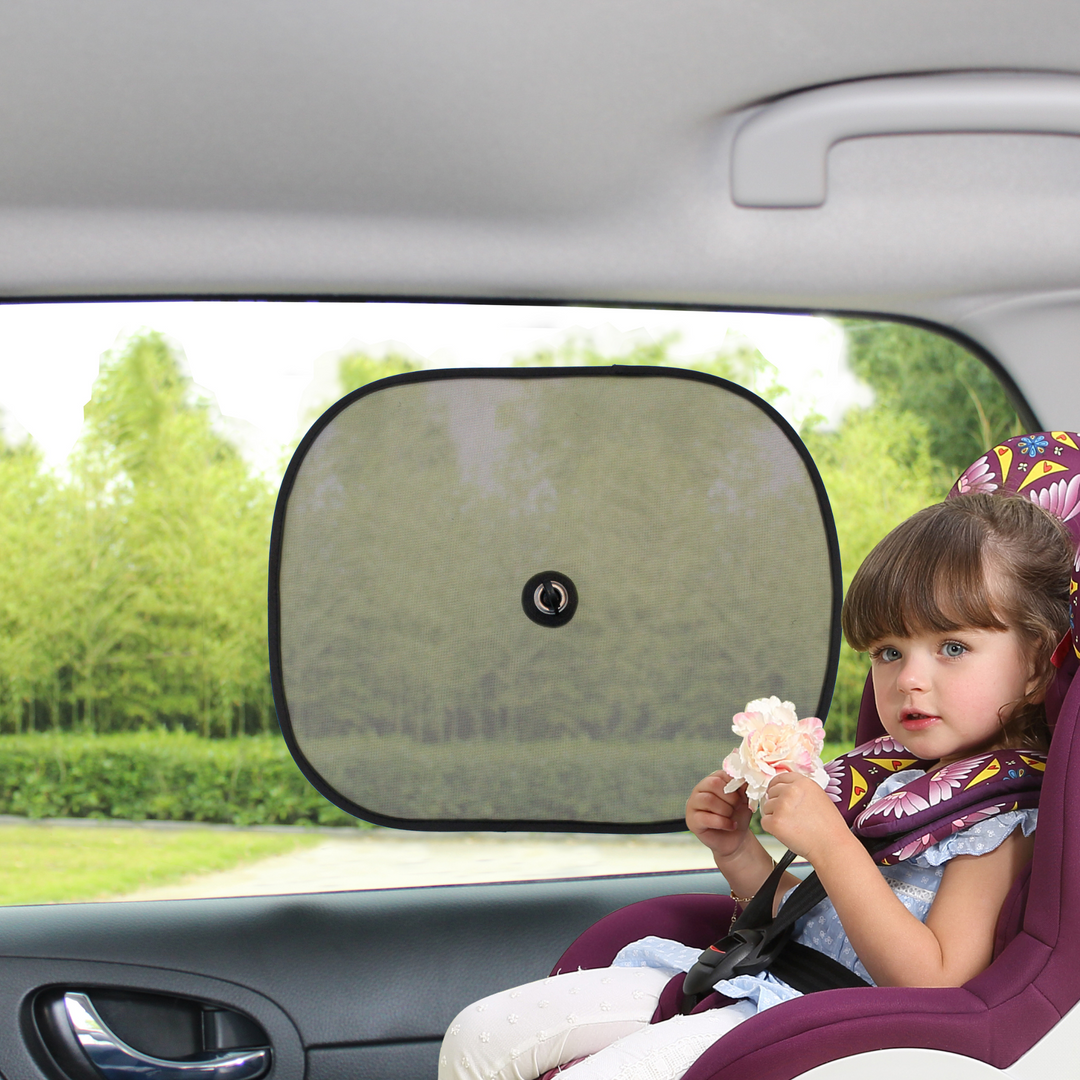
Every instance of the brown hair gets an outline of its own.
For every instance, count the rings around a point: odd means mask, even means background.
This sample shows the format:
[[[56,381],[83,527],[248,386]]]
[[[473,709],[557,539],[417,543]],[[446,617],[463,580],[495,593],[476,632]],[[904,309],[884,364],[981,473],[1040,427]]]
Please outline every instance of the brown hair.
[[[849,645],[861,652],[882,638],[929,632],[946,632],[966,627],[1003,630],[1013,628],[1019,635],[1039,681],[1035,689],[1008,710],[1001,723],[1009,746],[1044,749],[1049,737],[1042,701],[1053,674],[1050,657],[1069,626],[1068,605],[1074,546],[1062,522],[1023,496],[966,494],[926,508],[900,524],[875,547],[858,570],[847,593],[842,613],[842,628]]]

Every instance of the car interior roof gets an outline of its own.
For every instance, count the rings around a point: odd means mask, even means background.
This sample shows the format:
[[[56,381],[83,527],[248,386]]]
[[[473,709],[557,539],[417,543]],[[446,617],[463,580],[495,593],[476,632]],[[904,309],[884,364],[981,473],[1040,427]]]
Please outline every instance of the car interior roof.
[[[473,2],[453,5],[421,0],[358,4],[334,0],[161,4],[106,0],[91,7],[52,0],[5,7],[0,89],[0,294],[10,299],[95,296],[282,295],[544,299],[884,312],[929,319],[968,334],[1002,360],[1044,425],[1069,426],[1061,404],[1080,383],[1071,357],[1080,311],[1074,239],[1080,220],[1072,185],[1080,163],[1080,139],[1048,135],[965,134],[852,139],[833,147],[826,205],[810,210],[742,208],[731,202],[727,165],[741,109],[807,88],[869,77],[944,71],[1077,71],[1080,66],[1080,9],[1060,0],[935,3],[926,0],[725,2]]]

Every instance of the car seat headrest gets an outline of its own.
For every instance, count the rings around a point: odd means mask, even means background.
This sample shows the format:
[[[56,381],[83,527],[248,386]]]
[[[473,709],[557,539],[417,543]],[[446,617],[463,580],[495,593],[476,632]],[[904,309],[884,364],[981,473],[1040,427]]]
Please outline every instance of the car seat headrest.
[[[947,498],[970,493],[1003,494],[1028,498],[1063,521],[1076,546],[1070,588],[1070,632],[1054,655],[1055,676],[1047,690],[1045,705],[1048,725],[1053,729],[1065,695],[1080,664],[1080,619],[1077,612],[1080,599],[1080,434],[1062,431],[1032,433],[1008,439],[995,446],[965,469],[949,491]],[[876,708],[869,675],[860,706],[856,735],[857,745],[884,733]]]
[[[1080,619],[1077,612],[1080,599],[1080,434],[1065,431],[1034,432],[1008,439],[992,448],[964,471],[950,490],[947,498],[969,493],[1011,494],[1028,498],[1063,521],[1075,545],[1070,591],[1070,634],[1053,656],[1057,674],[1047,694],[1047,719],[1052,729],[1062,699],[1080,660]]]

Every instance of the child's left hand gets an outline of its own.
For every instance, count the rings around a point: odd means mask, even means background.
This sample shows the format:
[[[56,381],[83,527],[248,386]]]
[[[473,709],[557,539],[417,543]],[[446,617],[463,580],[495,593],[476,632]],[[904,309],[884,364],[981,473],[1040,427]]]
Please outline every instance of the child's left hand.
[[[814,780],[790,771],[774,777],[761,804],[761,824],[764,829],[796,854],[814,863],[814,850],[821,851],[841,834],[846,838],[850,833],[834,802]]]

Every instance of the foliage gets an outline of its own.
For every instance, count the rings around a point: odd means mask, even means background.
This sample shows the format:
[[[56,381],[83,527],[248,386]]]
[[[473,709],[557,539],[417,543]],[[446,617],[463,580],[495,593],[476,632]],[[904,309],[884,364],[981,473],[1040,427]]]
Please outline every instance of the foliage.
[[[907,324],[844,320],[849,362],[855,374],[871,385],[876,397],[871,409],[850,409],[837,432],[807,431],[802,432],[820,470],[833,508],[840,544],[845,591],[859,565],[879,539],[912,513],[943,498],[956,476],[974,460],[1002,439],[1021,432],[1018,417],[996,377],[980,360],[946,337]],[[843,645],[828,727],[832,738],[853,740],[860,699],[869,665],[866,657]]]
[[[372,382],[395,375],[420,370],[423,366],[421,361],[402,350],[392,348],[380,354],[367,350],[350,350],[341,357],[338,364],[338,379],[341,396],[347,394]]]
[[[35,825],[15,826],[0,827],[0,905],[76,902],[123,896],[139,889],[166,884],[192,876],[231,869],[238,865],[285,853],[316,842],[315,836],[245,831],[233,832],[198,828],[182,829],[142,829],[102,827]]]
[[[168,727],[221,737],[270,730],[274,724],[266,670],[265,564],[273,494],[218,431],[212,406],[196,395],[177,347],[158,334],[145,331],[106,356],[87,410],[84,435],[67,474],[51,473],[29,443],[0,452],[0,731],[130,731]],[[845,586],[870,547],[896,522],[943,495],[955,474],[999,439],[1018,430],[1016,416],[992,374],[956,344],[916,327],[847,319],[851,367],[875,389],[874,406],[851,410],[835,432],[808,423],[803,433],[826,482],[840,537]],[[747,340],[731,333],[713,354],[686,360],[675,338],[639,339],[613,353],[585,336],[521,357],[515,363],[535,366],[684,365],[746,385],[771,402],[785,394],[775,370]],[[480,505],[491,493],[473,478],[450,480],[455,450],[431,436],[430,466],[444,478],[443,531],[482,555],[495,545],[497,529],[525,529],[543,553],[554,535],[535,530],[538,517],[483,526],[484,513],[462,514],[452,500],[463,492]],[[64,789],[63,810],[13,794],[23,813],[107,813],[234,821],[242,801],[148,808],[117,778],[117,792]],[[516,664],[507,635],[478,710],[438,711],[437,726],[461,735],[507,724],[495,698],[562,691],[532,686]],[[411,580],[437,581],[430,541],[437,529],[407,527],[420,492],[408,476],[394,489],[401,518],[382,529],[416,570]],[[686,726],[658,701],[616,701],[597,723],[608,733],[670,735]],[[400,348],[346,352],[337,362],[342,393],[386,376],[419,368],[421,361]],[[616,472],[626,446],[663,445],[665,421],[628,426],[617,421],[580,450],[602,471]],[[699,662],[678,649],[679,634],[708,618],[704,589],[657,630],[656,666],[665,674]],[[845,646],[829,726],[831,738],[851,739],[866,664]],[[651,514],[657,549],[680,553],[668,569],[696,580],[716,570],[666,511]],[[691,479],[677,471],[625,494],[618,508],[629,523],[643,502],[660,506]],[[373,674],[368,689],[390,709],[427,715],[420,688]],[[536,459],[507,462],[488,481],[527,489],[538,480]],[[399,641],[382,641],[372,653],[374,663],[431,635],[431,627],[405,625]],[[471,659],[467,646],[447,640],[440,647],[450,685]],[[579,540],[610,523],[593,523],[574,511]],[[639,678],[642,658],[628,649],[622,659],[627,674]],[[158,794],[182,790],[187,781],[170,774]],[[774,676],[751,657],[746,663],[762,684]],[[317,811],[295,807],[284,816],[317,821]],[[569,701],[553,713],[570,724],[576,707]],[[243,790],[259,806],[260,780]],[[709,711],[696,697],[682,711]],[[363,558],[376,558],[379,544],[372,540]],[[777,688],[755,684],[750,696]],[[615,670],[612,686],[629,682]],[[604,603],[618,604],[618,589]]]
[[[326,801],[301,775],[281,738],[265,737],[210,741],[192,733],[158,731],[106,735],[40,734],[4,737],[0,757],[0,813],[36,818],[61,817],[208,822],[241,825],[299,824],[350,825],[355,820]]]
[[[27,444],[17,449],[0,448],[0,595],[0,724],[17,725],[23,700],[39,695],[46,688],[55,692],[58,672],[64,664],[65,610],[68,604],[62,565],[71,562],[66,525],[73,509],[67,492],[42,466],[40,455]]]
[[[729,330],[719,349],[709,355],[687,359],[672,357],[672,347],[678,343],[678,334],[671,334],[637,341],[615,354],[602,350],[593,339],[584,335],[573,337],[555,346],[541,348],[515,359],[514,365],[519,367],[584,366],[668,366],[700,371],[744,386],[771,404],[788,391],[777,380],[777,370],[745,337]]]
[[[370,828],[329,804],[304,780],[279,738],[205,740],[191,733],[142,732],[97,736],[35,734],[4,737],[0,757],[0,813],[29,818],[76,818],[181,821],[238,825],[314,825]],[[483,816],[501,797],[500,784],[511,796],[524,771],[554,770],[548,808],[551,818],[619,819],[619,793],[625,788],[627,765],[641,747],[610,747],[600,754],[567,752],[555,742],[530,747],[527,756],[514,746],[491,748],[499,760],[492,769],[496,789],[470,791],[455,781],[476,750],[475,744],[442,745],[418,762],[410,759],[416,744],[402,741],[398,750],[375,775],[368,796],[373,808],[424,807],[433,815],[452,813]],[[657,758],[661,767],[649,780],[648,796],[678,819],[689,775],[692,783],[721,762],[714,740],[694,742]],[[223,855],[219,832],[185,831],[177,834],[128,829],[119,834],[127,844],[146,844],[152,873],[161,835],[200,836],[209,860]],[[192,861],[191,872],[224,868],[213,863]],[[846,745],[826,744],[825,760],[847,749]],[[53,831],[38,828],[33,834],[45,846]],[[151,882],[140,880],[116,886],[117,893]],[[13,831],[0,828],[0,852]],[[41,853],[37,865],[47,871],[51,860]],[[274,853],[261,847],[250,856]],[[99,835],[81,828],[77,836]],[[0,867],[12,862],[0,856]],[[80,884],[77,894],[89,896]]]
[[[848,343],[848,356],[852,371],[875,391],[875,405],[887,412],[917,417],[925,427],[927,452],[947,470],[950,482],[973,461],[1001,440],[1023,433],[1015,410],[994,373],[980,360],[948,337],[909,324],[848,320],[844,322]]]
[[[66,479],[45,471],[32,451],[7,452],[0,457],[0,522],[4,543],[0,648],[0,706],[6,731],[32,729],[126,730],[163,725],[222,735],[269,727],[271,705],[266,671],[265,562],[273,497],[266,483],[252,476],[233,445],[215,431],[210,404],[196,397],[177,351],[160,335],[146,332],[105,358],[85,415],[84,434]]]
[[[804,431],[804,438],[820,471],[833,509],[839,537],[844,592],[867,554],[886,533],[916,511],[941,499],[951,482],[944,466],[930,455],[927,425],[922,419],[910,414],[899,423],[895,412],[881,406],[850,411],[838,432]],[[838,674],[828,724],[831,739],[849,741],[854,738],[860,700],[869,665],[867,657],[842,644]]]

